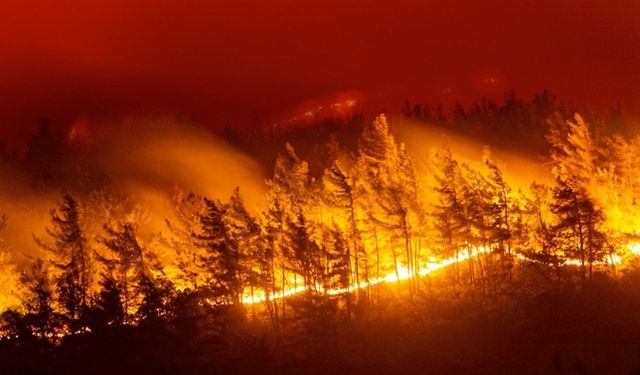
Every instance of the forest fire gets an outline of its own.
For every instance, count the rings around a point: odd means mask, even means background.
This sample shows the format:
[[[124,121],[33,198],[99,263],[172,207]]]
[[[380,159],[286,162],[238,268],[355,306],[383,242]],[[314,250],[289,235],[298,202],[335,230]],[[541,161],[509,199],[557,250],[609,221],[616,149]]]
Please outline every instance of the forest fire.
[[[111,283],[123,301],[123,322],[140,320],[135,311],[144,305],[145,294],[139,290],[141,283],[159,294],[161,285],[165,293],[197,291],[205,285],[211,304],[240,302],[251,304],[272,301],[308,292],[334,297],[381,284],[416,279],[455,264],[456,275],[464,262],[472,285],[513,270],[515,260],[552,266],[577,265],[583,278],[591,278],[595,268],[623,263],[623,250],[638,256],[638,243],[624,244],[626,233],[616,224],[625,199],[635,200],[634,158],[625,163],[626,169],[603,171],[596,163],[605,165],[633,154],[620,138],[600,140],[604,145],[613,140],[622,144],[619,154],[601,161],[587,124],[580,116],[556,124],[548,137],[552,146],[551,160],[557,187],[532,184],[530,195],[514,194],[502,171],[486,150],[480,170],[457,160],[446,142],[431,152],[429,169],[419,172],[403,144],[396,142],[384,115],[364,127],[356,156],[338,153],[318,179],[310,175],[309,168],[290,145],[276,161],[273,178],[267,181],[267,194],[256,217],[246,206],[238,188],[228,202],[207,199],[193,193],[176,192],[156,214],[165,215],[166,229],[153,218],[151,232],[140,225],[140,218],[148,215],[140,204],[120,192],[105,190],[86,195],[65,195],[46,232],[53,242],[36,236],[36,243],[44,252],[30,270],[52,282],[66,274],[64,263],[87,269],[73,272],[83,286],[77,292],[82,300],[99,291],[102,285]],[[5,310],[33,291],[11,288],[5,292]],[[619,197],[616,205],[604,200],[613,195]],[[16,268],[6,261],[7,269],[17,275]],[[87,216],[89,212],[105,214]]]
[[[0,374],[258,374],[263,375],[640,374],[640,24],[640,1],[444,1],[407,0],[358,2],[330,0],[289,1],[62,0],[56,1],[2,0],[0,8]]]
[[[466,251],[461,251],[454,257],[438,261],[429,261],[426,266],[419,268],[417,274],[412,274],[406,266],[400,266],[393,272],[386,274],[385,276],[362,282],[358,284],[352,284],[347,287],[326,289],[321,285],[314,285],[313,290],[326,295],[340,295],[353,292],[359,289],[365,289],[383,283],[393,283],[423,276],[427,276],[435,272],[451,266],[457,265],[479,255],[489,253],[491,250],[484,248],[474,248],[470,254]],[[267,296],[265,292],[260,290],[248,290],[244,289],[242,297],[242,303],[249,305],[259,303],[263,303],[267,301]],[[307,292],[313,288],[302,285],[287,288],[270,296],[271,299],[283,299]],[[611,259],[598,262],[599,265],[615,265],[620,263],[622,258],[618,255],[614,255]],[[581,266],[581,261],[577,259],[565,259],[562,265],[577,266]],[[626,245],[634,255],[640,256],[640,244]],[[524,262],[535,262],[536,260],[531,259],[522,254],[517,253],[513,256]],[[291,279],[289,284],[295,284]]]
[[[633,244],[628,244],[627,246],[629,250],[630,251],[634,254],[638,256],[640,256],[640,243],[631,243]]]
[[[545,183],[531,182],[529,191],[514,190],[496,152],[483,147],[481,162],[459,157],[445,137],[423,151],[422,165],[416,166],[416,151],[397,141],[385,114],[363,123],[353,149],[330,140],[323,171],[314,173],[290,143],[275,161],[273,174],[248,207],[238,186],[227,200],[215,199],[184,190],[188,177],[180,171],[172,177],[154,174],[128,182],[132,163],[118,155],[109,160],[99,148],[78,147],[78,138],[61,136],[59,148],[47,148],[57,139],[44,128],[35,136],[25,162],[15,161],[12,173],[32,180],[65,191],[43,224],[45,231],[34,228],[34,248],[22,264],[15,263],[9,250],[2,254],[2,336],[10,342],[30,337],[57,346],[74,337],[123,328],[144,329],[151,324],[169,335],[178,334],[183,324],[231,319],[238,313],[254,325],[269,327],[277,343],[283,331],[301,329],[298,322],[326,313],[332,322],[358,320],[356,313],[375,317],[377,305],[399,306],[454,287],[495,302],[525,284],[531,292],[546,285],[570,285],[587,289],[602,277],[617,280],[635,270],[640,252],[631,211],[639,193],[637,144],[622,137],[599,134],[578,114],[551,121],[545,138],[549,142],[548,173],[552,178],[540,176]],[[136,147],[139,159],[199,170],[203,159],[228,160],[228,155],[208,155],[206,149],[220,142],[197,131],[179,134],[166,123],[164,131],[185,154],[170,153],[165,138],[138,130],[142,137],[124,136],[126,147]],[[40,160],[70,160],[80,155],[84,158],[77,171],[34,163]],[[96,146],[122,141],[106,138],[99,129],[92,134]],[[11,218],[17,211],[8,211],[1,224],[3,234],[11,233]],[[236,162],[249,170],[260,170],[248,161]],[[11,249],[11,236],[2,236],[4,249]],[[110,172],[118,170],[117,179],[109,180]],[[104,179],[97,189],[93,183],[97,177]],[[144,169],[138,160],[131,171]]]

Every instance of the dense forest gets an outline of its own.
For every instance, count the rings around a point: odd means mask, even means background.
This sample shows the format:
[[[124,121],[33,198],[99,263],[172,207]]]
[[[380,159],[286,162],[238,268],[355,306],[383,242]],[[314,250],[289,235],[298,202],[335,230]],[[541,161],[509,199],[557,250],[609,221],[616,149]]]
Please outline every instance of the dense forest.
[[[640,366],[640,219],[640,142],[615,109],[602,120],[592,114],[581,116],[545,92],[525,101],[510,93],[502,104],[486,100],[445,113],[441,107],[406,103],[402,118],[352,116],[303,127],[256,126],[246,131],[224,129],[221,137],[272,170],[258,204],[249,205],[241,185],[222,200],[174,184],[163,196],[164,217],[153,218],[144,200],[119,188],[108,169],[95,169],[96,163],[84,160],[83,128],[57,133],[44,121],[23,155],[3,154],[4,187],[20,181],[34,191],[46,191],[56,197],[43,229],[32,236],[33,251],[27,251],[0,234],[1,373],[141,373],[448,373],[638,373]],[[531,173],[526,189],[517,187],[492,148],[518,152],[542,165],[548,174]],[[408,122],[446,135],[433,141],[439,146],[410,151],[395,135]],[[476,152],[483,157],[470,163],[456,153],[450,139],[461,135],[487,145]],[[0,222],[0,232],[24,226],[7,213]],[[206,165],[207,173],[231,173],[217,165]]]

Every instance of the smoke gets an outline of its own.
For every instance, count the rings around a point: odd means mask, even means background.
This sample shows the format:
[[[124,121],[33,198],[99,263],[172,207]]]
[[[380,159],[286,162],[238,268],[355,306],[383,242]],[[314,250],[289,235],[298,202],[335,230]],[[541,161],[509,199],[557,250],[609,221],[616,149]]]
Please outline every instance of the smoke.
[[[32,234],[38,232],[42,232],[49,219],[48,213],[50,208],[55,204],[55,197],[48,193],[43,193],[38,196],[28,187],[23,185],[15,188],[23,193],[19,196],[15,195],[13,190],[8,191],[4,189],[0,194],[0,208],[3,214],[8,218],[6,230],[2,233],[4,245],[3,251],[7,251],[11,256],[13,261],[21,264],[25,262],[26,258],[37,254],[36,246],[33,240]]]
[[[145,220],[139,227],[142,236],[167,231],[165,219],[172,219],[169,195],[177,189],[216,199],[226,200],[238,185],[249,211],[259,207],[264,196],[266,174],[258,162],[219,139],[200,126],[168,117],[131,117],[120,121],[89,122],[85,120],[74,123],[64,135],[61,148],[51,155],[39,157],[35,162],[46,162],[46,172],[54,176],[52,181],[46,184],[34,182],[33,160],[26,160],[19,163],[0,165],[3,178],[0,182],[0,213],[6,214],[9,218],[5,239],[15,260],[23,264],[26,257],[39,254],[32,236],[46,237],[46,227],[50,222],[50,210],[58,205],[62,192],[69,192],[82,199],[94,191],[105,190],[129,196],[145,210]],[[429,157],[437,151],[445,137],[456,158],[479,170],[483,170],[483,144],[436,128],[410,122],[401,122],[394,129],[399,141],[404,142],[416,161],[415,168],[426,185],[424,190],[430,190]],[[532,181],[546,182],[550,180],[549,172],[540,162],[517,154],[493,148],[492,157],[502,169],[507,180],[514,189],[527,190]]]
[[[477,170],[481,171],[485,170],[484,158],[487,151],[486,144],[456,134],[450,131],[423,123],[412,121],[403,120],[394,128],[394,132],[400,142],[404,143],[410,153],[416,160],[415,166],[418,174],[423,177],[423,181],[431,181],[429,177],[429,169],[430,157],[439,150],[445,140],[454,156],[460,162],[465,163]],[[528,191],[530,184],[534,181],[545,183],[551,182],[550,170],[545,166],[542,160],[535,160],[528,156],[490,146],[491,157],[497,164],[504,174],[505,179],[515,191],[520,190],[524,192]],[[520,140],[514,139],[513,142],[526,142],[526,139]]]
[[[240,152],[197,125],[186,123],[180,123],[170,119],[146,119],[132,118],[117,124],[108,124],[97,131],[98,142],[93,141],[91,161],[97,164],[89,168],[103,172],[121,188],[130,193],[144,195],[152,191],[163,194],[176,186],[211,198],[222,199],[228,198],[236,186],[240,186],[249,207],[255,206],[264,193],[264,173],[259,164],[246,155]]]
[[[62,149],[44,161],[49,166],[47,172],[54,176],[53,181],[44,185],[34,181],[29,159],[1,171],[4,178],[0,184],[0,213],[6,214],[9,220],[5,237],[16,262],[23,263],[26,256],[38,255],[32,236],[46,236],[45,228],[50,222],[50,210],[56,206],[63,192],[69,192],[78,197],[86,197],[93,191],[105,190],[127,195],[147,211],[144,215],[148,218],[140,229],[144,233],[166,231],[165,219],[170,218],[169,194],[177,189],[188,191],[214,199],[226,200],[238,185],[249,209],[256,207],[264,195],[264,184],[265,174],[257,162],[227,144],[199,126],[165,117],[157,118],[132,117],[116,122],[91,123],[80,121],[73,125],[65,135]]]

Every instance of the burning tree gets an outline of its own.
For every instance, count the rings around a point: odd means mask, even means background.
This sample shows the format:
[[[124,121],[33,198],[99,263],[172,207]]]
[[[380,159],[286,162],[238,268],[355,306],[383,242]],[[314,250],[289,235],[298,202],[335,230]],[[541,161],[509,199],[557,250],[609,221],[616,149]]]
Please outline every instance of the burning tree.
[[[185,289],[197,290],[206,284],[206,271],[208,266],[205,262],[205,253],[203,247],[199,246],[197,238],[194,237],[193,232],[200,224],[201,217],[206,213],[207,208],[204,198],[192,192],[186,194],[181,191],[177,191],[171,196],[170,201],[174,220],[165,219],[169,232],[168,246],[175,250],[176,255],[175,260],[176,266],[180,273],[177,278],[181,287]]]
[[[271,263],[272,251],[268,250],[262,234],[262,230],[257,221],[248,211],[240,194],[240,189],[236,187],[230,199],[222,219],[232,247],[236,248],[239,255],[240,271],[242,275],[243,289],[248,288],[250,297],[254,299],[256,290],[265,290],[273,283],[273,274],[271,270]]]
[[[25,324],[29,334],[34,335],[43,340],[47,340],[59,333],[60,329],[61,317],[54,308],[54,296],[52,288],[50,276],[44,261],[38,259],[32,263],[27,271],[23,275],[21,280],[26,290],[26,297],[23,303],[26,314],[22,317],[13,320],[13,326],[10,330],[19,334],[19,328],[16,332],[16,328],[20,325]]]
[[[207,281],[206,288],[214,300],[229,303],[241,303],[245,272],[242,260],[243,255],[238,247],[234,245],[223,220],[227,207],[220,202],[205,199],[206,213],[200,217],[200,226],[199,231],[193,234],[205,252],[202,260],[207,267]]]
[[[551,206],[551,191],[550,187],[545,185],[533,182],[530,187],[530,197],[526,198],[523,214],[524,225],[526,232],[522,242],[522,249],[524,254],[531,259],[542,264],[546,267],[552,267],[555,274],[559,272],[559,267],[562,262],[561,258],[557,252],[556,237],[556,233],[553,229]]]
[[[89,291],[93,281],[91,277],[93,264],[90,250],[87,246],[87,242],[85,234],[81,227],[77,202],[71,195],[65,194],[58,210],[52,210],[51,217],[52,226],[46,229],[51,241],[47,242],[35,237],[35,241],[49,254],[49,261],[55,268],[53,279],[56,286],[56,301],[63,311],[67,329],[71,334],[84,330],[86,326],[85,316],[90,296]]]
[[[359,280],[359,263],[358,258],[363,246],[361,232],[359,228],[358,217],[359,201],[362,197],[364,193],[362,185],[357,174],[358,170],[355,165],[356,161],[352,156],[346,156],[348,157],[336,159],[331,167],[326,170],[323,179],[326,199],[329,205],[343,211],[346,216],[346,229],[351,239],[345,248],[347,261],[347,282],[351,285],[351,280]]]
[[[545,268],[551,281],[578,262],[585,283],[610,254],[614,211],[606,203],[601,191],[619,193],[620,200],[632,205],[636,192],[624,193],[619,190],[637,188],[635,143],[612,138],[597,138],[583,119],[557,123],[548,136],[553,148],[551,159],[555,181],[553,187],[534,183],[528,193],[514,193],[504,172],[486,148],[482,166],[460,161],[445,142],[427,164],[428,174],[422,175],[404,144],[397,142],[384,115],[364,127],[357,149],[340,150],[332,143],[331,160],[324,161],[327,170],[312,173],[290,144],[276,159],[272,178],[268,180],[265,203],[256,213],[247,207],[238,187],[226,201],[177,192],[168,201],[170,216],[165,221],[169,234],[161,244],[172,251],[176,258],[166,260],[152,242],[160,236],[134,199],[106,188],[78,194],[80,203],[68,194],[53,212],[48,242],[37,239],[51,260],[34,264],[29,276],[22,279],[27,291],[24,317],[45,317],[34,324],[9,316],[5,319],[43,338],[62,333],[107,331],[112,327],[146,325],[161,322],[171,329],[201,330],[191,319],[201,319],[215,326],[201,329],[226,333],[227,318],[244,325],[245,305],[251,305],[252,323],[258,325],[267,314],[278,340],[286,340],[285,330],[298,323],[301,315],[312,321],[317,308],[323,311],[322,320],[349,317],[346,322],[372,306],[381,306],[389,295],[411,298],[414,302],[434,290],[418,288],[428,283],[418,277],[454,265],[456,291],[469,291],[483,297],[514,291],[530,267]],[[55,326],[58,312],[64,319],[65,331]],[[387,282],[398,282],[395,290],[375,286]],[[617,145],[605,152],[603,144]],[[465,275],[459,274],[464,261]],[[422,184],[428,178],[432,186]]]
[[[551,161],[556,184],[553,189],[553,196],[554,200],[551,205],[551,209],[557,220],[554,230],[560,241],[558,245],[567,257],[579,259],[583,279],[587,277],[587,264],[588,266],[588,278],[592,277],[593,263],[604,260],[607,253],[606,238],[602,230],[604,219],[601,209],[597,208],[590,189],[591,185],[594,181],[598,166],[598,146],[592,135],[588,125],[581,116],[576,114],[575,121],[567,121],[565,126],[558,124],[549,134],[548,138],[553,148],[551,155]]]
[[[412,241],[412,237],[420,232],[421,227],[424,223],[424,215],[419,197],[419,187],[412,160],[403,144],[397,144],[390,132],[385,115],[380,115],[372,124],[364,128],[359,148],[359,156],[358,165],[360,169],[369,205],[371,205],[370,216],[380,227],[386,230],[392,240],[399,239],[402,244],[405,261],[405,268],[410,276],[416,276],[419,268],[419,255]],[[392,246],[391,250],[395,272],[399,279],[400,266],[395,246]]]
[[[165,308],[170,290],[170,285],[161,276],[162,272],[153,252],[146,251],[137,238],[134,225],[130,223],[123,223],[116,229],[105,227],[108,236],[101,241],[109,250],[111,254],[100,259],[106,264],[108,269],[115,272],[105,275],[103,283],[113,289],[103,296],[103,303],[108,302],[116,306],[111,306],[113,315],[118,315],[118,308],[116,295],[120,295],[124,314],[123,323],[128,324],[133,321],[157,321],[165,315]]]

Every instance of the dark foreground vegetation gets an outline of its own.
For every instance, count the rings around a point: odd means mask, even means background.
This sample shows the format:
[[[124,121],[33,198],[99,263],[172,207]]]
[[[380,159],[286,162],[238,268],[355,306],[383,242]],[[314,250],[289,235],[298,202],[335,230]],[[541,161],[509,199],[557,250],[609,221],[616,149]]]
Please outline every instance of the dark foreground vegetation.
[[[175,311],[159,320],[134,326],[97,329],[93,332],[68,336],[54,341],[33,337],[21,340],[3,340],[0,344],[0,370],[3,374],[20,373],[30,374],[85,373],[224,374],[599,374],[639,374],[640,369],[640,271],[636,269],[615,279],[600,274],[583,287],[578,278],[543,282],[536,267],[522,265],[521,271],[535,280],[534,293],[526,283],[503,291],[500,296],[488,298],[479,291],[446,287],[441,280],[448,277],[443,273],[423,282],[419,292],[412,297],[399,292],[396,286],[376,289],[381,298],[374,306],[363,302],[355,307],[351,318],[337,307],[338,300],[299,296],[287,303],[291,317],[276,335],[265,320],[253,319],[252,308],[244,306],[217,308],[194,304],[187,294],[179,295],[174,302]]]

